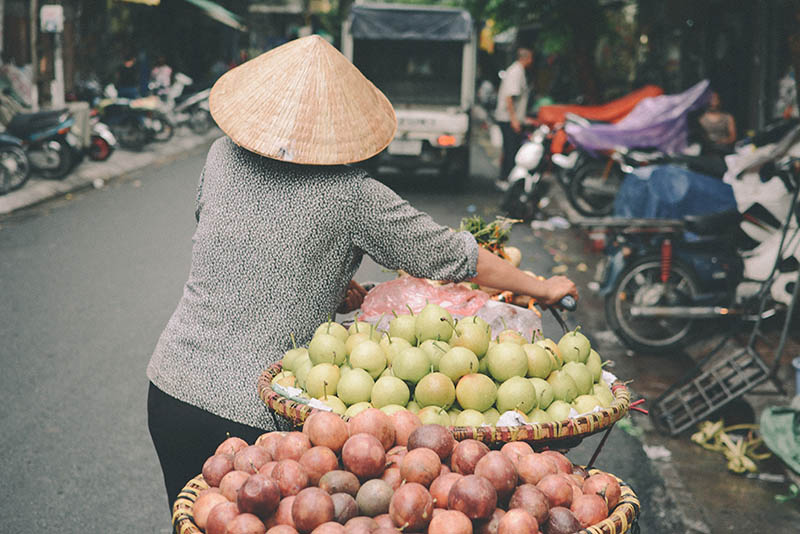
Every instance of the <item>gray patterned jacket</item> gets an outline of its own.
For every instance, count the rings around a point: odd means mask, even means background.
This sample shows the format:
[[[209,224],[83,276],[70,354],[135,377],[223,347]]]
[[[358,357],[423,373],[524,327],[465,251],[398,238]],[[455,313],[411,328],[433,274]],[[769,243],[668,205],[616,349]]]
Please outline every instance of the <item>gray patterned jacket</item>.
[[[167,394],[222,417],[267,430],[275,429],[273,420],[257,393],[256,382],[262,371],[290,348],[290,332],[302,343],[308,342],[317,326],[334,313],[365,253],[388,269],[403,269],[418,277],[458,281],[476,276],[478,247],[470,233],[454,232],[435,223],[427,214],[418,211],[384,185],[368,177],[364,171],[345,166],[302,166],[261,157],[235,145],[225,136],[211,146],[199,185],[197,211],[198,223],[193,239],[191,267],[181,300],[161,336],[146,370],[150,380]]]

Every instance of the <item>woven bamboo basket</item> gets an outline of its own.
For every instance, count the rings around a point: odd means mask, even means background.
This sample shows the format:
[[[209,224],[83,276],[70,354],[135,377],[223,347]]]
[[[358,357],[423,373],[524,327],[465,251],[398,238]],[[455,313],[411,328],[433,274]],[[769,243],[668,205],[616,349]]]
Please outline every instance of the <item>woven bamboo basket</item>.
[[[173,506],[172,521],[175,534],[198,534],[203,531],[194,523],[193,509],[194,505],[201,491],[209,488],[202,475],[198,475],[187,483],[179,494]]]
[[[538,446],[569,448],[577,444],[581,439],[606,429],[624,416],[628,411],[630,403],[630,392],[622,382],[618,381],[611,385],[615,399],[610,408],[558,422],[532,424],[515,427],[496,427],[492,426],[472,427],[449,427],[456,440],[474,439],[490,444],[514,441],[525,441]],[[297,426],[301,426],[307,417],[317,409],[284,396],[272,389],[271,385],[272,379],[283,369],[280,362],[269,367],[260,377],[258,383],[259,396],[275,413],[287,419]]]
[[[639,499],[629,485],[615,476],[621,487],[621,499],[607,519],[580,531],[576,534],[623,534],[629,531],[630,527],[636,522],[640,511]],[[187,483],[179,495],[173,507],[172,523],[176,534],[198,534],[203,533],[194,522],[193,509],[194,504],[200,492],[209,487],[200,474]],[[594,474],[602,471],[590,468],[589,473]]]

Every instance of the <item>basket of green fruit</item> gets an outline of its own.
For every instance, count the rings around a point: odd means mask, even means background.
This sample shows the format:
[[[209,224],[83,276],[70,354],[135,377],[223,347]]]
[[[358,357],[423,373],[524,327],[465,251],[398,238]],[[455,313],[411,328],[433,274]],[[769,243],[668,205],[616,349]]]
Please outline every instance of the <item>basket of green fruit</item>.
[[[487,443],[526,441],[552,446],[554,442],[564,445],[609,428],[629,411],[630,394],[625,385],[603,369],[603,361],[579,329],[564,334],[558,342],[542,337],[531,340],[508,328],[493,338],[490,325],[477,316],[464,317],[455,322],[446,309],[431,303],[416,315],[398,315],[389,324],[387,332],[380,332],[374,325],[356,320],[348,329],[333,321],[321,324],[307,347],[295,347],[262,374],[258,383],[259,395],[271,410],[300,426],[313,411],[330,410],[347,419],[372,406],[391,415],[400,411],[412,412],[423,424],[435,423],[448,427],[457,440],[473,439]]]

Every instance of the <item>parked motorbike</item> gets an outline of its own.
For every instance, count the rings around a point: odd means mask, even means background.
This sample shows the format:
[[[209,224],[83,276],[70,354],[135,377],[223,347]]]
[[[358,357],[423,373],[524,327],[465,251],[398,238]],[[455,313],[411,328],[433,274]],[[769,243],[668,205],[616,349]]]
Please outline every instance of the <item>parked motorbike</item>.
[[[213,124],[208,103],[208,98],[210,94],[210,87],[194,93],[185,94],[185,89],[193,84],[193,80],[189,77],[182,73],[176,73],[172,84],[168,87],[152,87],[162,95],[163,110],[168,119],[174,127],[189,126],[196,134],[202,134],[208,131]]]
[[[83,152],[78,139],[70,130],[75,121],[67,109],[44,111],[32,113],[20,113],[13,116],[6,129],[7,133],[20,139],[32,169],[47,178],[58,179],[65,177],[74,166],[82,159]]]
[[[87,151],[90,158],[95,161],[106,161],[116,149],[119,143],[108,125],[102,122],[96,110],[93,110],[90,117],[91,127],[91,135],[90,144]]]
[[[544,123],[533,131],[519,149],[515,157],[515,165],[508,177],[509,187],[503,198],[502,208],[510,217],[528,220],[546,206],[540,205],[548,190],[548,184],[542,180],[546,172],[552,170],[552,176],[563,189],[571,205],[584,216],[597,216],[608,215],[613,208],[613,199],[623,179],[623,173],[619,164],[610,157],[601,158],[592,156],[586,152],[569,147],[569,153],[553,152],[553,146],[557,141],[558,130],[553,130]]]
[[[73,99],[89,102],[92,112],[92,138],[89,154],[92,158],[108,158],[117,145],[133,150],[139,150],[152,141],[165,141],[172,137],[174,127],[163,111],[161,100],[156,95],[137,99],[128,99],[118,98],[117,91],[113,84],[108,84],[104,89],[96,79],[78,81]]]
[[[568,141],[564,128],[569,116],[576,120],[578,116],[587,119],[612,123],[620,121],[643,99],[660,95],[663,91],[658,86],[646,86],[623,97],[599,106],[561,105],[540,106],[535,119],[528,122],[536,128],[527,135],[515,158],[515,166],[508,177],[509,187],[504,196],[503,209],[513,218],[530,219],[538,212],[547,191],[547,183],[541,179],[548,170],[554,170],[553,176],[564,189],[571,202],[584,214],[594,214],[596,210],[582,210],[582,196],[571,191],[570,174],[561,169],[580,169],[585,164],[591,164],[594,159],[583,153],[573,151],[574,147]]]
[[[131,100],[127,102],[131,109],[143,112],[145,119],[143,123],[150,131],[151,135],[151,140],[158,142],[165,142],[170,140],[174,133],[175,126],[167,114],[160,98],[154,95]]]
[[[553,160],[564,176],[563,180],[567,185],[567,197],[575,209],[584,216],[604,216],[611,213],[615,195],[625,175],[611,156],[619,147],[653,149],[669,154],[681,153],[688,148],[688,115],[705,105],[711,94],[708,80],[704,80],[679,94],[643,98],[624,118],[613,124],[593,122],[574,114],[568,114],[564,129],[571,143],[579,149],[571,158],[557,158]]]
[[[140,150],[149,142],[162,139],[172,134],[172,126],[150,107],[144,107],[140,105],[134,105],[132,101],[125,99],[106,98],[100,101],[97,109],[98,115],[103,123],[107,124],[114,136],[122,147],[131,150]]]
[[[671,218],[612,218],[585,222],[584,226],[607,233],[607,259],[602,271],[599,293],[605,297],[605,312],[610,327],[630,348],[652,352],[667,352],[678,348],[687,342],[698,325],[704,320],[735,317],[753,320],[759,317],[757,302],[768,293],[774,305],[761,312],[761,318],[776,313],[778,308],[789,304],[800,261],[800,232],[795,208],[800,188],[800,159],[786,154],[786,143],[771,152],[779,155],[779,160],[748,161],[748,169],[731,169],[726,177],[732,191],[725,193],[726,184],[706,177],[683,188],[684,196],[667,201],[657,199],[682,188],[665,183],[660,194],[657,189],[659,178],[654,170],[647,185],[657,188],[635,204],[651,204],[644,209],[687,210],[685,203],[695,202],[692,211],[701,211],[703,203],[724,207],[725,211]],[[800,127],[788,135],[796,142],[800,137]]]
[[[503,197],[501,208],[509,217],[517,219],[528,220],[534,218],[542,206],[542,201],[548,189],[547,185],[543,180],[544,175],[550,166],[549,155],[552,139],[551,130],[548,125],[542,124],[532,132],[528,134],[527,138],[515,155],[515,165],[508,177],[509,186]]]
[[[2,195],[22,187],[27,181],[30,175],[30,165],[21,140],[5,133],[0,133],[0,195]]]
[[[188,125],[192,131],[197,134],[201,135],[209,131],[214,124],[210,111],[208,98],[211,90],[209,88],[189,96],[182,100],[178,100],[172,113],[172,118],[176,125]]]

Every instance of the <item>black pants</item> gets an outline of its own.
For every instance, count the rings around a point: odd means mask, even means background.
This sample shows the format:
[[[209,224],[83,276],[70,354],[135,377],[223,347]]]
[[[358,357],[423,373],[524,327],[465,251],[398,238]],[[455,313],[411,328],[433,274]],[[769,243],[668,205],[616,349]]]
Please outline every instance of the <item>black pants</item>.
[[[499,179],[506,181],[510,173],[514,166],[514,160],[517,152],[521,145],[522,139],[522,135],[514,131],[510,122],[499,122],[497,123],[501,130],[503,147],[502,148],[501,165]]]
[[[229,435],[239,437],[251,444],[266,431],[228,420],[171,397],[150,383],[148,395],[148,424],[151,437],[162,468],[171,513],[172,507],[178,495],[187,482],[201,472],[204,462]]]

